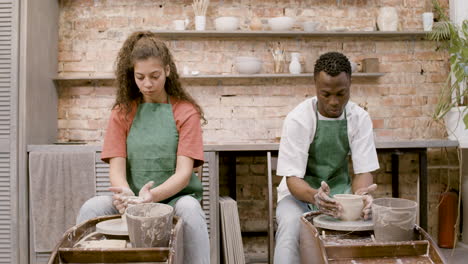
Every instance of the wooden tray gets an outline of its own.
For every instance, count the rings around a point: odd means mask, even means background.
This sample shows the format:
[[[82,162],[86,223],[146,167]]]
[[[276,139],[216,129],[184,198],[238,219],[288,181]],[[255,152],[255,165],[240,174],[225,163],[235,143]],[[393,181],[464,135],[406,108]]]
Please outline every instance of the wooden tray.
[[[170,264],[183,264],[183,246],[182,248],[183,236],[182,228],[183,220],[174,215],[173,227],[170,240],[168,247],[148,248],[88,248],[76,247],[80,241],[106,238],[107,239],[122,239],[129,240],[128,236],[120,236],[104,235],[96,232],[96,224],[102,221],[118,218],[121,215],[113,215],[94,218],[71,228],[65,232],[61,240],[56,246],[49,259],[48,264],[77,263],[137,263],[141,262],[148,263],[155,263],[162,262]]]
[[[319,215],[317,212],[311,212],[304,215],[301,219],[300,246],[301,263],[334,264],[351,264],[358,263],[363,264],[372,263],[376,264],[391,263],[399,264],[414,263],[427,264],[425,263],[443,264],[447,263],[437,246],[429,235],[419,226],[415,226],[414,233],[414,239],[410,241],[396,242],[378,242],[373,240],[373,231],[360,231],[354,232],[325,230],[317,228],[313,225],[313,218]]]

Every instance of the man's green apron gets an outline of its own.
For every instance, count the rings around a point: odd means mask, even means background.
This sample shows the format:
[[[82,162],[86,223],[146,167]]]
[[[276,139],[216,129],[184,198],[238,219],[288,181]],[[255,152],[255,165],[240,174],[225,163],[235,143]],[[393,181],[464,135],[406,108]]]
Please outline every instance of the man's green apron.
[[[348,138],[346,112],[344,120],[319,120],[317,113],[317,107],[316,116],[316,130],[314,138],[309,148],[309,153],[306,171],[304,179],[312,188],[317,189],[321,187],[321,181],[325,181],[330,186],[330,195],[341,193],[349,193],[351,190],[351,183],[348,170],[348,154],[350,150]]]
[[[132,191],[137,195],[142,187],[149,181],[155,181],[153,187],[160,185],[175,173],[178,143],[179,137],[174,118],[171,104],[157,103],[143,103],[139,105],[126,142],[127,146],[127,180]],[[189,184],[189,185],[175,195],[165,200],[159,202],[169,204],[173,206],[179,197],[185,195],[190,195],[201,201],[202,193],[202,186],[200,180],[193,172]]]

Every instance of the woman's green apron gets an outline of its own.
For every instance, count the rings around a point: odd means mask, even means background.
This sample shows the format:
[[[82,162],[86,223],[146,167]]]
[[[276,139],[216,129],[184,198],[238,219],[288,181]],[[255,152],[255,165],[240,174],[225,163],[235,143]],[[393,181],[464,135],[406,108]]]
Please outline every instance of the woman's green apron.
[[[319,120],[317,113],[318,109],[316,110],[316,130],[314,138],[309,148],[309,153],[306,171],[304,179],[312,188],[317,189],[321,187],[321,181],[325,181],[330,186],[330,195],[341,193],[349,193],[351,190],[351,183],[348,170],[348,155],[350,150],[348,138],[346,111],[344,120]]]
[[[154,186],[158,186],[164,182],[175,173],[179,135],[176,127],[171,104],[157,103],[143,103],[139,105],[126,142],[127,146],[127,180],[132,191],[137,194],[144,184],[150,181],[154,181]],[[201,201],[202,193],[202,186],[200,180],[193,172],[190,181],[187,187],[175,195],[165,200],[159,202],[169,204],[173,206],[179,197],[186,195],[190,195]]]

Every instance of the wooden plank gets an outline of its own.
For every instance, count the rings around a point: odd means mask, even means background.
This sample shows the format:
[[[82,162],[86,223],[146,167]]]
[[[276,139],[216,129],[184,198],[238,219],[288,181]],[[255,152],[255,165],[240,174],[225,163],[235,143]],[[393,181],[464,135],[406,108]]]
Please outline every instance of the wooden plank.
[[[183,251],[184,250],[183,246],[184,236],[182,228],[183,228],[183,220],[180,218],[175,226],[173,232],[173,238],[171,242],[170,248],[172,249],[169,254],[168,264],[183,264],[183,260],[184,256]]]
[[[204,150],[207,151],[276,151],[280,148],[278,143],[265,143],[263,144],[210,144],[204,145]]]
[[[377,149],[403,149],[426,148],[454,147],[458,147],[458,141],[446,140],[397,140],[393,141],[376,141],[375,144]],[[258,144],[208,144],[204,145],[204,152],[229,151],[277,151],[279,148],[279,143],[260,143]],[[98,151],[102,151],[102,146],[97,145],[71,144],[55,144],[51,145],[27,145],[27,152],[34,151],[88,151],[93,150]]]
[[[205,151],[204,156],[205,161],[203,165],[201,175],[202,175],[201,180],[203,189],[202,202],[202,208],[205,213],[206,219],[209,235],[211,234],[211,225],[210,218],[211,220],[210,211],[210,188],[210,164]]]
[[[209,194],[210,206],[210,245],[211,263],[216,264],[220,263],[220,250],[219,244],[220,240],[219,227],[219,170],[219,152],[206,152],[205,154],[210,165],[209,177],[210,195]]]
[[[161,37],[174,38],[199,37],[220,38],[220,37],[231,38],[248,37],[250,38],[255,37],[259,38],[264,37],[284,37],[288,38],[307,37],[362,37],[397,37],[400,39],[424,39],[428,32],[420,31],[345,31],[341,32],[333,31],[318,31],[314,32],[294,31],[244,31],[240,30],[234,31],[228,31],[206,30],[202,31],[190,30],[179,31],[171,30],[159,30],[153,31]]]
[[[447,263],[444,257],[444,256],[440,250],[440,248],[436,246],[437,244],[432,238],[425,230],[418,226],[416,226],[416,230],[420,231],[421,237],[420,239],[428,240],[430,245],[428,255],[429,255],[434,264],[440,264]]]
[[[314,77],[313,73],[289,74],[283,73],[285,74],[272,74],[266,73],[262,74],[261,73],[257,74],[212,74],[190,75],[184,75],[180,76],[181,80],[205,79],[235,79],[250,78],[248,79],[255,78],[312,78]],[[364,77],[371,78],[375,78],[380,77],[385,75],[385,73],[352,73],[352,77],[360,78]]]
[[[434,262],[427,256],[407,256],[405,257],[394,257],[386,258],[388,257],[378,258],[368,258],[366,259],[362,258],[344,259],[334,260],[330,260],[329,259],[328,264],[358,264],[356,263],[363,264],[397,264],[401,263],[422,264],[434,264]]]
[[[182,80],[205,79],[240,79],[247,78],[249,79],[256,78],[313,78],[314,77],[313,73],[290,74],[286,73],[274,74],[276,73],[261,73],[257,74],[210,74],[188,75],[181,75],[180,78]],[[55,82],[96,82],[100,82],[113,81],[116,77],[112,75],[99,75],[97,76],[59,76],[54,78]],[[369,73],[357,72],[359,73],[353,73],[351,77],[362,78],[375,78],[380,77],[386,74],[378,72]],[[93,87],[90,87],[91,90]]]
[[[75,248],[59,248],[59,256],[61,260],[66,263],[116,263],[139,262],[163,262],[168,260],[169,248],[136,248],[114,249],[86,249],[86,250]]]
[[[92,248],[88,249],[82,248],[74,248],[75,244],[87,235],[95,230],[95,225],[100,222],[121,217],[119,215],[113,215],[94,218],[71,228],[65,232],[61,240],[52,253],[50,258],[48,264],[69,263],[110,263],[143,262],[163,262],[168,261],[169,264],[182,264],[182,249],[183,234],[182,229],[183,221],[176,216],[174,216],[173,224],[175,224],[171,237],[171,242],[170,247],[150,248],[101,249]]]
[[[396,242],[394,243],[383,243],[369,244],[363,243],[348,245],[326,245],[325,248],[329,259],[361,258],[391,257],[408,256],[412,256],[427,255],[429,247],[429,243],[426,239],[421,241]]]

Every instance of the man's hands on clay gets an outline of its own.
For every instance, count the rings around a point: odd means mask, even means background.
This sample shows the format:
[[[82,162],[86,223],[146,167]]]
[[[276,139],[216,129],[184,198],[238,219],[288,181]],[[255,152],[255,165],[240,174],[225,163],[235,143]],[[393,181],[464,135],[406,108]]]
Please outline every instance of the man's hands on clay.
[[[373,202],[373,198],[371,194],[373,192],[377,189],[377,184],[372,184],[370,186],[358,189],[355,193],[357,195],[361,195],[363,199],[364,205],[361,215],[361,217],[365,220],[370,219],[372,214],[372,212],[371,207]]]
[[[330,197],[330,189],[328,185],[325,181],[321,181],[321,186],[318,190],[314,197],[315,201],[315,204],[321,213],[332,216],[333,217],[338,218],[340,217],[342,212],[342,208],[340,204],[335,200]]]

